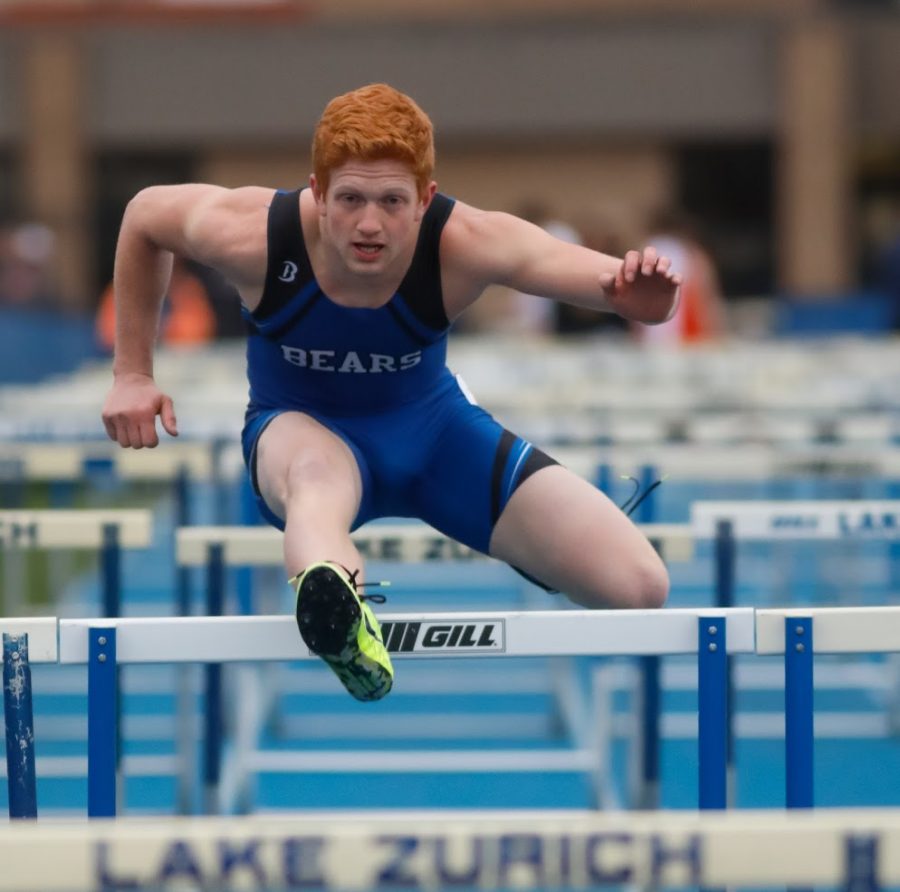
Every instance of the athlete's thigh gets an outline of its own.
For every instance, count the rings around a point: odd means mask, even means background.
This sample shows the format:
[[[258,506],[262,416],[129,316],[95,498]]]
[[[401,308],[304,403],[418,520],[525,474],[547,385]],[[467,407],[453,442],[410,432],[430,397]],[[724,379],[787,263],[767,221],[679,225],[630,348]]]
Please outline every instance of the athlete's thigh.
[[[667,575],[660,559],[645,536],[614,502],[590,483],[563,466],[555,465],[539,470],[522,483],[512,495],[495,526],[491,540],[491,554],[587,606],[634,607],[659,606],[667,589]]]
[[[299,493],[321,493],[326,495],[336,513],[346,515],[348,527],[356,516],[362,499],[363,485],[359,461],[352,447],[335,432],[310,416],[299,412],[291,411],[281,413],[271,420],[259,436],[255,450],[255,483],[260,496],[271,511],[284,521],[287,501]]]

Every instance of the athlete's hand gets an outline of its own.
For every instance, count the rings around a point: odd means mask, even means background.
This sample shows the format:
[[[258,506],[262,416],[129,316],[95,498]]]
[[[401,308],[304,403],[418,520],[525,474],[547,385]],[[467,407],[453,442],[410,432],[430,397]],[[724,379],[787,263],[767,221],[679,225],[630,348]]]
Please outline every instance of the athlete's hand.
[[[641,251],[633,250],[628,252],[616,272],[600,275],[600,285],[611,308],[626,319],[647,324],[656,324],[667,320],[673,312],[682,278],[671,271],[669,258],[657,255],[655,248],[647,247]]]
[[[159,442],[156,426],[156,416],[160,417],[163,428],[172,436],[178,436],[176,421],[172,399],[161,392],[151,376],[137,373],[127,373],[117,376],[103,406],[102,417],[108,436],[122,446],[134,448],[155,447]]]

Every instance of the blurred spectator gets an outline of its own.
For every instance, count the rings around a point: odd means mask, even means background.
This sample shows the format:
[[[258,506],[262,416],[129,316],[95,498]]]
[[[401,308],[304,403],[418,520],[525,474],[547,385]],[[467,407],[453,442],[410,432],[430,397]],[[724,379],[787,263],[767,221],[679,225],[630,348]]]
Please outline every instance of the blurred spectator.
[[[35,223],[26,223],[0,230],[0,305],[12,309],[30,311],[56,310],[60,308],[60,299],[52,280],[52,270],[55,253],[55,237],[47,226]]]
[[[176,257],[160,323],[159,341],[171,345],[195,345],[208,343],[217,336],[217,322],[210,293],[198,274],[187,261]],[[98,343],[106,350],[112,351],[115,337],[115,305],[113,284],[111,282],[104,291],[99,304],[96,321],[96,332]]]
[[[36,382],[50,375],[68,373],[96,354],[91,317],[74,312],[64,303],[55,282],[57,257],[55,237],[49,227],[36,223],[27,223],[0,229],[0,384]]]
[[[714,262],[692,223],[686,216],[671,211],[657,216],[644,243],[671,260],[671,269],[682,276],[679,304],[674,317],[666,323],[653,326],[635,326],[634,331],[639,340],[649,343],[696,343],[721,337],[726,332],[726,316],[719,276]]]

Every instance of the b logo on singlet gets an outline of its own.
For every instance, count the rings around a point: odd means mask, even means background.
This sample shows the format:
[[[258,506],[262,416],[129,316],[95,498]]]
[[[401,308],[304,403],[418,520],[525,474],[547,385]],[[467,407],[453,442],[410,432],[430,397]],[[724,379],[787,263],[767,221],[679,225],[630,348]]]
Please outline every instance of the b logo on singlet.
[[[295,280],[298,270],[297,264],[291,261],[284,261],[281,275],[278,276],[279,281],[287,283],[293,282]]]

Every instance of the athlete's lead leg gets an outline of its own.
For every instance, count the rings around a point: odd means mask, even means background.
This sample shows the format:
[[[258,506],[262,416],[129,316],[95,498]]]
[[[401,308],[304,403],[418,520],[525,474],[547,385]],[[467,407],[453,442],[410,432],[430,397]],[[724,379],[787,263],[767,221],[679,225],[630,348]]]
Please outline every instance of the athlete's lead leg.
[[[259,489],[270,509],[285,521],[284,561],[297,595],[296,616],[300,634],[310,650],[322,657],[356,700],[376,700],[386,695],[392,687],[393,671],[376,618],[361,595],[363,562],[350,537],[350,529],[359,508],[362,492],[360,472],[353,453],[339,437],[314,420],[297,412],[278,415],[261,434],[257,449],[257,477]]]
[[[359,507],[362,489],[359,470],[351,449],[336,435],[310,417],[296,412],[286,412],[274,418],[261,435],[258,443],[256,464],[259,489],[269,508],[285,521],[285,564],[290,575],[294,575],[314,561],[331,560],[362,572],[362,560],[351,540],[349,532]]]

